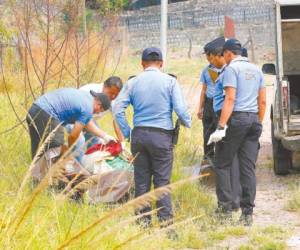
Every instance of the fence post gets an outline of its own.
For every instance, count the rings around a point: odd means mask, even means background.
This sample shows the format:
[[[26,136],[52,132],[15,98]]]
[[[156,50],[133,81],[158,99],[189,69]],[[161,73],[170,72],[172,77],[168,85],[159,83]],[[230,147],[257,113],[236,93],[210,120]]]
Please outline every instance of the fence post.
[[[251,47],[252,61],[254,63],[256,63],[255,51],[253,38],[252,33],[251,27],[252,28],[250,25],[249,32],[249,39]]]
[[[163,55],[164,64],[163,66],[165,69],[167,58],[167,39],[168,21],[168,0],[162,0],[161,3],[161,18],[160,37],[160,45]]]

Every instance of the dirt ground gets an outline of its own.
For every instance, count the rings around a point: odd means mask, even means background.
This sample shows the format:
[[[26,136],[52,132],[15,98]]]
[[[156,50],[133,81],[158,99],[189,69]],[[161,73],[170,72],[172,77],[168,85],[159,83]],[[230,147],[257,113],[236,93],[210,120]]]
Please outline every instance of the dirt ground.
[[[300,176],[292,175],[279,177],[274,174],[272,167],[272,156],[271,133],[270,112],[270,108],[273,97],[273,86],[267,86],[267,100],[268,106],[266,115],[263,126],[263,133],[260,140],[261,144],[261,148],[258,162],[257,177],[257,188],[256,207],[254,215],[254,225],[262,226],[271,225],[278,225],[289,230],[292,236],[300,237],[300,217],[298,213],[287,211],[287,205],[289,198],[289,183],[293,183]],[[275,79],[268,77],[266,80],[267,84],[271,84]],[[300,249],[300,245],[295,248],[290,247],[289,249]]]
[[[266,114],[263,125],[263,132],[260,139],[261,147],[257,167],[257,187],[256,206],[254,214],[254,226],[263,227],[274,225],[279,226],[288,231],[293,236],[300,237],[300,214],[293,212],[287,210],[287,204],[290,196],[289,183],[293,183],[300,175],[292,175],[279,177],[273,174],[272,163],[271,127],[270,118],[270,108],[273,97],[273,89],[272,84],[275,79],[272,77],[266,77],[267,91],[267,101],[268,105]],[[194,108],[196,103],[198,103],[198,99],[201,91],[199,84],[196,84],[189,88],[184,88],[184,95],[187,96],[189,101],[188,105]],[[241,238],[232,238],[221,243],[220,247],[222,248],[226,246],[226,249],[236,249],[239,245],[247,243],[249,237],[243,237]],[[300,245],[294,248],[291,247],[287,249],[300,249]]]

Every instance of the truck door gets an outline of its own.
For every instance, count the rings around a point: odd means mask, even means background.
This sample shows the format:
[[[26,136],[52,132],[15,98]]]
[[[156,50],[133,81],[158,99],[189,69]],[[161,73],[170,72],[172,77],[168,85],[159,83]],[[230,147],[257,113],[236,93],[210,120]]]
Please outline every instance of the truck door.
[[[275,30],[276,34],[276,45],[275,43],[277,55],[276,58],[276,67],[277,65],[276,73],[277,71],[276,80],[276,84],[274,84],[274,92],[275,94],[273,106],[273,117],[275,129],[274,128],[275,134],[282,134],[278,131],[280,131],[284,132],[284,102],[283,100],[284,92],[282,84],[283,74],[283,66],[282,61],[283,63],[282,56],[283,58],[282,51],[282,40],[281,17],[281,5],[278,3],[276,3],[276,8],[275,12],[276,18]],[[281,137],[278,135],[276,135],[276,137]]]
[[[280,47],[278,51],[278,57],[279,75],[280,79],[278,83],[281,91],[281,101],[282,105],[281,114],[284,128],[287,135],[300,134],[300,0],[298,5],[280,5],[280,23],[281,29],[277,31],[278,33],[278,39],[281,35],[281,42],[278,43]]]

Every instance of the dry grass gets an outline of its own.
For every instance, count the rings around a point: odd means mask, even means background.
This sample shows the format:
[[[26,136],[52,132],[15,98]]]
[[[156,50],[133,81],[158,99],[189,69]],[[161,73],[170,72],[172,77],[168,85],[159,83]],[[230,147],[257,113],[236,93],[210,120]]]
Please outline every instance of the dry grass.
[[[132,200],[127,203],[110,205],[104,204],[91,205],[87,204],[75,204],[69,201],[67,197],[73,193],[67,188],[60,193],[56,193],[49,187],[50,181],[53,177],[61,176],[61,172],[67,157],[55,164],[44,180],[33,191],[28,173],[31,166],[29,138],[27,132],[21,125],[6,133],[1,133],[15,125],[24,118],[32,100],[40,95],[42,89],[47,90],[65,86],[75,87],[86,82],[100,82],[112,75],[119,75],[125,81],[129,76],[137,74],[141,70],[139,54],[128,51],[122,51],[120,44],[107,34],[110,30],[91,32],[86,39],[79,39],[74,32],[57,37],[58,32],[47,34],[51,41],[41,39],[47,32],[41,32],[42,28],[37,28],[38,22],[30,25],[29,30],[36,40],[40,37],[40,45],[34,44],[23,46],[24,61],[20,64],[16,63],[14,52],[5,53],[0,73],[0,100],[1,104],[0,119],[0,246],[7,249],[126,249],[180,249],[187,248],[204,249],[216,246],[221,242],[231,237],[241,238],[246,235],[252,238],[248,246],[257,249],[265,243],[260,242],[260,233],[274,235],[270,230],[254,229],[255,235],[240,227],[228,227],[221,225],[213,216],[215,205],[214,192],[197,181],[184,177],[182,169],[187,166],[191,166],[199,162],[202,154],[202,127],[194,115],[192,129],[182,129],[178,145],[175,150],[175,159],[171,185],[151,192],[142,197]],[[171,192],[171,187],[175,219],[174,227],[180,236],[177,241],[168,240],[165,233],[166,229],[161,229],[154,216],[154,227],[147,230],[142,229],[134,223],[138,217],[133,215],[134,207],[148,203],[152,203],[163,194]],[[185,58],[180,51],[170,51],[166,72],[177,75],[180,83],[191,86],[197,84],[200,71],[205,66],[205,61],[200,55],[191,59]],[[22,27],[21,32],[26,35],[23,21],[26,20],[22,9],[16,9],[10,13],[15,25]],[[111,116],[106,116],[100,123],[101,127],[113,135]],[[277,230],[276,242],[268,239],[269,246],[282,241],[284,233]],[[152,210],[151,214],[155,215],[158,210]],[[87,180],[86,185],[93,180]]]
[[[270,236],[267,243],[260,242],[260,235],[266,233],[263,229],[255,228],[250,231],[234,226],[230,228],[220,224],[212,217],[215,204],[214,192],[206,187],[193,182],[182,184],[172,192],[175,217],[175,228],[180,236],[178,241],[170,241],[160,229],[154,215],[154,228],[147,230],[143,230],[133,223],[136,218],[133,214],[132,200],[129,204],[123,204],[108,206],[104,204],[92,205],[85,204],[81,205],[74,204],[69,202],[66,194],[59,195],[54,193],[45,186],[32,200],[33,194],[29,184],[25,185],[20,195],[19,191],[31,163],[30,156],[29,138],[24,129],[20,126],[11,132],[0,136],[0,187],[2,191],[0,195],[1,220],[2,230],[0,234],[0,244],[7,246],[12,249],[28,248],[33,249],[55,249],[68,245],[67,249],[88,249],[92,248],[109,249],[176,249],[189,248],[204,249],[216,246],[231,238],[243,238],[247,236],[249,240],[241,245],[241,249],[255,249],[265,246],[261,249],[269,249],[275,244],[282,246],[277,249],[284,249],[284,233],[274,240]],[[182,129],[178,145],[175,151],[175,159],[172,179],[172,183],[183,180],[182,168],[199,162],[202,153],[201,124],[194,116],[193,129]],[[140,71],[139,56],[133,56],[128,59],[122,58],[116,74],[121,75],[123,79]],[[16,119],[11,110],[7,96],[1,95],[2,108],[0,112],[0,116],[6,119],[0,119],[0,132],[16,123]],[[182,79],[191,77],[190,69],[184,70],[181,65],[203,65],[194,59],[175,59],[170,62],[171,73],[182,74]],[[19,91],[11,91],[10,95],[20,117],[25,117],[26,111],[23,106]],[[102,127],[112,134],[111,116],[107,116],[99,123]],[[196,73],[192,77],[197,79],[199,68]],[[11,233],[15,232],[13,238],[19,240],[12,240]],[[106,70],[104,75],[108,75],[110,70]],[[8,230],[8,225],[15,225]]]
[[[183,130],[175,154],[175,164],[172,178],[175,188],[172,193],[175,216],[175,222],[174,227],[180,236],[179,241],[172,241],[167,238],[165,232],[159,228],[158,222],[154,219],[154,227],[148,230],[144,230],[138,227],[134,222],[136,218],[133,214],[133,208],[141,202],[137,200],[133,200],[125,204],[117,204],[113,206],[108,206],[104,204],[92,205],[85,204],[81,205],[70,203],[65,194],[55,194],[43,184],[43,188],[32,191],[29,184],[25,185],[21,196],[18,192],[30,164],[29,139],[21,126],[10,133],[0,136],[0,168],[1,172],[0,187],[2,191],[0,195],[1,220],[0,245],[7,246],[12,249],[28,248],[33,249],[54,249],[66,247],[70,249],[88,249],[92,248],[109,249],[176,249],[189,248],[204,249],[218,245],[230,238],[241,238],[248,236],[249,240],[243,244],[242,249],[271,249],[274,244],[278,245],[277,249],[285,249],[283,241],[285,237],[285,230],[256,228],[248,231],[241,227],[232,226],[228,228],[217,221],[212,217],[215,205],[213,191],[195,182],[183,178],[182,167],[192,165],[199,160],[202,151],[201,144],[201,125],[196,122],[191,130]],[[15,119],[9,110],[8,99],[3,95],[1,99],[4,107],[0,114],[6,114],[7,120],[0,120],[0,128],[4,129],[6,125],[14,124]],[[112,132],[110,117],[106,117],[100,125]],[[141,198],[143,202],[151,202],[157,198],[154,192],[146,195],[147,199]],[[269,235],[267,243],[260,241],[262,235]],[[13,100],[18,104],[17,94]],[[21,107],[18,112],[25,112]],[[193,161],[191,155],[196,155]],[[155,215],[156,211],[150,212]],[[165,190],[161,193],[170,191]]]

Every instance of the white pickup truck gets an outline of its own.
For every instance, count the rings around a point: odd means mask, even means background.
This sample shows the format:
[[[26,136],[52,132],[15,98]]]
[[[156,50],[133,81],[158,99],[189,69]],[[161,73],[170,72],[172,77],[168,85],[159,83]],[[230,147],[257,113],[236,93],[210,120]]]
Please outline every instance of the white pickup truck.
[[[293,169],[293,153],[300,150],[300,0],[276,0],[274,9],[275,13],[276,55],[276,65],[272,64],[267,64],[263,65],[263,73],[276,75],[276,83],[274,83],[274,98],[271,111],[272,129],[273,156],[274,160],[274,170],[276,174],[287,174]]]

